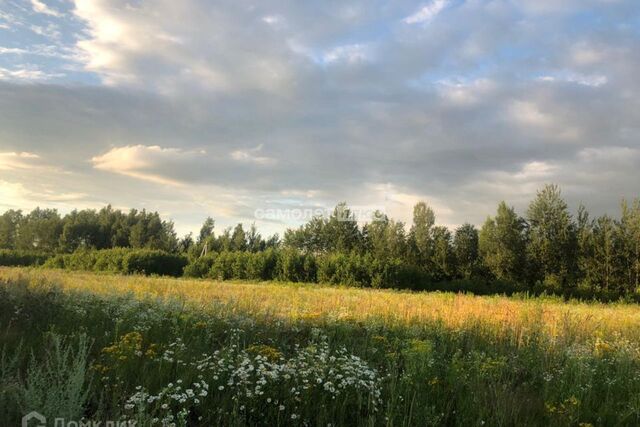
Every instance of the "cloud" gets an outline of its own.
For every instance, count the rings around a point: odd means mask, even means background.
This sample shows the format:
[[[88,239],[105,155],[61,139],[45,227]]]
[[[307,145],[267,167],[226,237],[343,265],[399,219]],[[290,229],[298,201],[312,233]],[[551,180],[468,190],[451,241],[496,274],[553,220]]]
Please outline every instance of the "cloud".
[[[330,63],[344,61],[351,64],[363,61],[370,55],[366,46],[361,44],[351,44],[349,45],[344,45],[335,47],[324,53],[323,60],[326,63]]]
[[[40,158],[36,154],[25,152],[0,152],[0,170],[5,170],[28,169],[32,169],[38,167],[33,161]]]
[[[237,161],[241,162],[245,162],[252,163],[260,165],[266,165],[275,163],[275,159],[268,157],[259,155],[264,145],[261,144],[251,149],[235,150],[231,153],[231,158]]]
[[[31,2],[32,7],[35,12],[55,17],[59,17],[63,16],[63,14],[57,11],[46,4],[39,0],[30,0]]]
[[[213,8],[203,0],[136,2],[124,0],[76,0],[72,12],[59,19],[9,7],[0,14],[0,22],[23,22],[3,34],[4,54],[0,56],[0,153],[37,153],[40,159],[4,158],[14,169],[0,170],[0,180],[23,184],[34,198],[54,188],[62,194],[88,195],[77,204],[112,203],[123,206],[154,208],[174,217],[181,224],[196,224],[210,213],[220,222],[251,221],[256,207],[330,206],[342,200],[361,205],[387,204],[394,216],[410,220],[412,202],[422,198],[435,205],[440,223],[482,222],[502,198],[522,209],[543,183],[557,182],[571,201],[591,201],[595,213],[616,211],[619,197],[637,196],[638,168],[631,165],[640,135],[640,93],[637,19],[640,3],[629,0],[606,2],[598,0],[536,1],[394,2],[379,8],[358,0],[323,3],[263,1],[252,5],[224,0]],[[52,165],[70,174],[15,167],[16,162]],[[46,35],[48,23],[60,36],[43,41],[30,27]],[[269,223],[274,232],[286,224]]]
[[[159,146],[152,146],[136,145],[134,146],[126,146],[113,148],[102,155],[94,156],[91,161],[95,169],[124,175],[164,185],[180,186],[181,182],[166,176],[162,175],[163,166],[174,163],[187,162],[195,157],[198,153],[186,151],[175,148],[163,148]]]
[[[404,18],[404,22],[408,24],[426,23],[430,21],[435,17],[447,6],[448,0],[433,0],[430,4],[424,6],[416,12]]]
[[[11,69],[0,67],[0,80],[19,81],[28,82],[48,80],[63,75],[60,73],[49,73],[39,69],[30,65],[27,65]]]

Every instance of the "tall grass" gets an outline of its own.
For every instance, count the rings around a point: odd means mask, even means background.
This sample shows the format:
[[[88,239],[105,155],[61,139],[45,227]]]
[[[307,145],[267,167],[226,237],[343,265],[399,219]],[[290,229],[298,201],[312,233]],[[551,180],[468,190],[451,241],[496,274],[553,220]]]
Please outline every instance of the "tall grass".
[[[60,405],[91,420],[130,419],[145,425],[323,425],[636,425],[640,424],[640,309],[637,305],[566,302],[556,299],[485,297],[439,293],[426,294],[284,284],[225,282],[0,268],[0,333],[9,363],[3,368],[0,395],[10,386],[34,391],[34,401],[45,398],[35,391],[44,377],[57,386],[58,401],[76,403]],[[46,373],[59,363],[47,343],[52,332],[67,337],[59,346],[70,380],[54,380]],[[13,424],[22,409],[0,399],[3,424]]]

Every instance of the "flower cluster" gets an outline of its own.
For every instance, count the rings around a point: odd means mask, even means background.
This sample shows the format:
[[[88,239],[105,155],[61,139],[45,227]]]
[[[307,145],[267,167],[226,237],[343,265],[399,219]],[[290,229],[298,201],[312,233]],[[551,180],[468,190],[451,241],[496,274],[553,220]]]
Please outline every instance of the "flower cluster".
[[[328,402],[343,398],[343,402],[359,402],[354,410],[363,410],[376,413],[381,403],[382,379],[376,370],[372,368],[362,359],[349,353],[344,347],[332,352],[326,340],[320,339],[305,347],[296,347],[291,357],[286,357],[277,349],[264,345],[252,345],[244,350],[236,343],[189,361],[180,361],[188,368],[184,371],[197,372],[198,380],[186,389],[179,380],[169,384],[155,395],[141,388],[126,400],[125,409],[130,415],[142,411],[153,414],[153,420],[168,425],[183,417],[191,416],[209,411],[218,411],[218,415],[256,417],[271,416],[304,422],[311,422],[313,414],[304,412],[303,407],[309,408],[308,401]],[[156,359],[160,363],[179,357],[184,349],[182,342],[178,342]],[[200,407],[205,398],[211,399],[208,404]]]

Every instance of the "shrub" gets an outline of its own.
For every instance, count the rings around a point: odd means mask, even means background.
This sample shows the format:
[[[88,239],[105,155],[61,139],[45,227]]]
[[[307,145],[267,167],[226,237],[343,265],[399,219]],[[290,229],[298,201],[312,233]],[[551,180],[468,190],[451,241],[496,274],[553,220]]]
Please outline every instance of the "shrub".
[[[293,282],[316,282],[317,277],[315,260],[311,254],[304,254],[292,249],[280,251],[277,258],[276,271],[274,279]]]
[[[36,252],[17,250],[8,250],[2,249],[0,252],[0,266],[34,266],[43,264],[52,256],[49,254]]]
[[[183,270],[187,263],[187,258],[181,255],[172,254],[159,250],[117,248],[102,250],[82,250],[69,254],[60,254],[49,259],[44,266],[51,268],[61,268],[73,270],[94,271],[103,271],[115,273],[132,274],[132,273],[166,275],[177,277],[183,275]]]
[[[246,266],[247,270],[247,279],[256,280],[272,280],[274,277],[277,264],[277,253],[271,248],[261,252],[251,253]]]
[[[228,280],[233,278],[233,272],[234,256],[232,252],[222,251],[216,258],[211,268],[209,276],[213,278],[219,280]]]
[[[201,257],[196,258],[187,265],[184,270],[184,277],[203,278],[208,276],[214,263],[218,253],[211,252]]]
[[[171,254],[160,250],[133,250],[125,255],[123,266],[125,272],[130,274],[135,273],[165,275],[177,277],[182,275],[184,269],[187,264],[187,258],[182,255]]]

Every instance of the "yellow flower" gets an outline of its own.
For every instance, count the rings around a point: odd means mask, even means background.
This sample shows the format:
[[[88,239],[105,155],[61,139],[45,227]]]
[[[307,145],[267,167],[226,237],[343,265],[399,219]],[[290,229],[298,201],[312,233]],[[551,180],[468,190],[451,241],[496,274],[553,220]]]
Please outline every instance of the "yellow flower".
[[[247,352],[262,356],[272,361],[278,360],[282,355],[278,350],[272,347],[267,345],[257,344],[258,345],[253,345],[247,348]]]
[[[597,337],[594,344],[594,351],[597,356],[603,356],[612,351],[612,347],[610,344],[603,340],[599,337]]]

